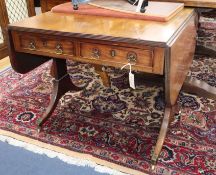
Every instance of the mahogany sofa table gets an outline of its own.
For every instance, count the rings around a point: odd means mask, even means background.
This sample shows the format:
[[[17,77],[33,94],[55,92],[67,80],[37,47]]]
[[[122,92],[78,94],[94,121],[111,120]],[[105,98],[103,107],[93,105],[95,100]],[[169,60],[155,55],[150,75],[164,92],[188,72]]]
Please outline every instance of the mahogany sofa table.
[[[70,90],[80,90],[70,80],[66,66],[66,59],[89,63],[95,65],[97,72],[101,75],[105,86],[109,84],[108,76],[101,69],[102,66],[112,66],[120,68],[129,62],[136,65],[132,66],[133,70],[140,71],[144,73],[153,75],[151,81],[160,79],[163,84],[165,91],[165,113],[159,135],[153,155],[151,159],[153,164],[156,164],[163,145],[171,118],[173,115],[179,93],[191,65],[195,49],[196,35],[196,14],[193,9],[185,8],[168,22],[159,22],[140,20],[135,20],[122,18],[100,17],[47,12],[38,16],[32,17],[20,22],[9,25],[8,30],[8,34],[11,64],[15,71],[22,73],[26,73],[52,58],[53,59],[52,74],[54,78],[54,85],[50,104],[38,124],[39,130],[47,117],[49,117],[55,108],[61,96],[66,92]]]

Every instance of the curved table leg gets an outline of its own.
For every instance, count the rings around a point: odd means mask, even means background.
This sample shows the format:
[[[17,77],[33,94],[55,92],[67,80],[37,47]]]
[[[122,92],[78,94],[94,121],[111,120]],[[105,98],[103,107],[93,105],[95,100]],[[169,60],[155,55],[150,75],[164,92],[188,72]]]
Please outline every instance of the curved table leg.
[[[187,77],[183,85],[182,90],[188,93],[190,93],[197,94],[197,95],[202,97],[206,97],[216,100],[216,88],[209,85],[203,81],[201,81],[197,79],[191,77]]]
[[[43,124],[46,120],[47,118],[51,116],[52,113],[56,107],[61,96],[65,94],[66,92],[71,90],[78,91],[82,89],[83,88],[76,87],[72,82],[68,73],[67,72],[66,60],[57,59],[53,59],[52,70],[52,76],[54,77],[53,84],[53,88],[49,105],[46,110],[42,117],[37,121],[38,128],[38,132],[40,132]]]
[[[165,140],[169,125],[169,124],[171,121],[174,115],[175,109],[177,109],[173,106],[171,107],[166,107],[165,110],[164,116],[160,130],[159,135],[157,139],[157,142],[155,147],[154,152],[151,159],[152,167],[151,166],[152,171],[154,171],[161,151]]]

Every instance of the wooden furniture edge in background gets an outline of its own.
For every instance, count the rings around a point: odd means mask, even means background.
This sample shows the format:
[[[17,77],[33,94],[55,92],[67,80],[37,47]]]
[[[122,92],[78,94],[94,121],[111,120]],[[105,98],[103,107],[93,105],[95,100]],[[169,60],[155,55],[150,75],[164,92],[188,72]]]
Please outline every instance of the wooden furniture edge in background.
[[[7,56],[7,44],[6,40],[7,40],[6,36],[6,32],[7,26],[9,23],[8,15],[7,14],[6,5],[4,0],[1,0],[0,3],[0,24],[2,31],[3,38],[4,40],[2,44],[0,44],[0,59],[2,59]]]
[[[42,13],[46,12],[51,10],[52,8],[53,7],[60,4],[68,2],[71,2],[71,0],[40,0],[41,9]]]
[[[206,98],[210,98],[214,100],[216,100],[216,88],[212,86],[209,85],[203,81],[190,77],[187,77],[183,85],[182,90],[187,93],[196,94],[199,96]]]
[[[207,8],[216,8],[216,1],[214,0],[149,0],[152,1],[169,2],[178,2],[183,3],[186,5],[184,6],[192,7]]]
[[[7,27],[9,23],[9,20],[7,11],[6,7],[5,0],[0,0],[0,25],[2,29],[2,33],[4,38],[4,43],[2,44],[0,44],[0,59],[4,58],[4,57],[8,56],[7,39]],[[31,16],[35,16],[36,14],[34,6],[34,0],[26,0],[28,12],[28,16],[31,17]]]
[[[0,44],[0,59],[2,59],[6,57],[7,55],[8,57],[8,48],[6,44]]]
[[[34,5],[34,0],[26,0],[27,4],[28,12],[29,17],[35,16],[36,14],[35,8]]]

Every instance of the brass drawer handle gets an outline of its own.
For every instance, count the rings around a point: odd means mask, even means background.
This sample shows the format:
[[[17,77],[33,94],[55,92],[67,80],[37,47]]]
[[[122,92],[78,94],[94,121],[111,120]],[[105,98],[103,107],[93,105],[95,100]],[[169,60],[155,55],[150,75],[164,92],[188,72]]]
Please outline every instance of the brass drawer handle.
[[[92,54],[93,58],[99,59],[101,55],[100,50],[97,48],[93,48],[92,50]]]
[[[56,54],[60,55],[63,54],[63,48],[61,44],[57,44],[56,47]]]
[[[30,41],[29,46],[28,46],[30,50],[36,50],[36,45],[34,41]]]
[[[137,54],[136,53],[131,51],[132,52],[128,52],[127,56],[127,60],[132,63],[136,63],[137,61]]]

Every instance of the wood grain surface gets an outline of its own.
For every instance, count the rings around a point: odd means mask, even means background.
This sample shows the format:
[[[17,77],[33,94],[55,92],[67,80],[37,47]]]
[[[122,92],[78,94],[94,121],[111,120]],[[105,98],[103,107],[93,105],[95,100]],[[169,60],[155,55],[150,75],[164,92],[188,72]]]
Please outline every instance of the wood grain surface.
[[[69,3],[60,4],[60,5],[53,7],[51,11],[54,13],[74,14],[85,15],[97,17],[97,16],[104,17],[124,18],[128,19],[143,20],[147,20],[156,21],[165,22],[172,18],[174,16],[180,11],[182,10],[183,6],[182,7],[177,9],[176,11],[172,12],[171,13],[172,9],[170,9],[170,13],[171,12],[169,16],[164,16],[162,15],[166,15],[166,10],[159,10],[158,6],[153,6],[154,13],[150,11],[149,10],[149,14],[145,13],[141,13],[129,12],[125,10],[125,12],[122,10],[112,10],[108,7],[106,8],[102,8],[97,5],[85,4],[83,4],[79,5],[79,10],[74,10],[72,5],[70,1]],[[124,1],[117,1],[112,7],[116,4],[116,6],[121,6],[117,4],[122,4],[119,2],[123,2],[126,3],[127,6],[134,8],[135,7]],[[110,6],[109,2],[106,6]],[[154,3],[153,1],[153,4],[157,4],[159,3]],[[152,11],[152,7],[151,5],[151,9]],[[171,4],[172,6],[172,3],[168,3]],[[163,8],[166,9],[168,8]]]
[[[216,8],[216,1],[214,0],[150,0],[153,1],[168,2],[172,2],[176,3],[177,2],[184,3],[185,6],[194,7],[212,8]],[[54,6],[64,3],[69,2],[71,2],[71,0],[41,0],[41,4],[42,12],[46,12],[51,10]]]
[[[153,17],[163,18],[163,21],[167,21],[173,17],[175,15],[181,10],[184,8],[184,4],[183,3],[179,3],[159,2],[152,2],[150,1],[148,6],[146,8],[146,12],[144,13],[136,12],[136,10],[137,6],[134,6],[129,3],[125,0],[108,0],[110,1],[104,0],[93,0],[88,3],[88,4],[102,8],[108,9],[112,10],[126,13],[130,13],[143,16],[146,16],[146,19],[152,20],[156,19]]]
[[[8,27],[18,30],[16,31],[32,31],[37,33],[42,32],[45,34],[51,34],[65,36],[70,36],[78,38],[94,39],[99,40],[107,41],[124,42],[134,44],[156,45],[157,46],[166,47],[168,42],[174,39],[173,37],[178,30],[184,22],[192,15],[194,10],[189,8],[186,8],[177,14],[174,18],[167,22],[160,22],[141,20],[137,20],[117,18],[93,16],[79,15],[56,13],[49,12],[33,17],[29,18],[17,23],[12,24]]]
[[[185,80],[194,56],[195,49],[196,43],[196,32],[197,28],[196,27],[195,20],[196,16],[194,15],[187,23],[187,25],[183,28],[181,33],[174,42],[170,43],[170,46],[168,50],[169,58],[164,60],[166,60],[165,68],[167,73],[165,73],[166,83],[165,82],[166,97],[166,101],[170,103],[170,105],[175,105],[179,93]]]

